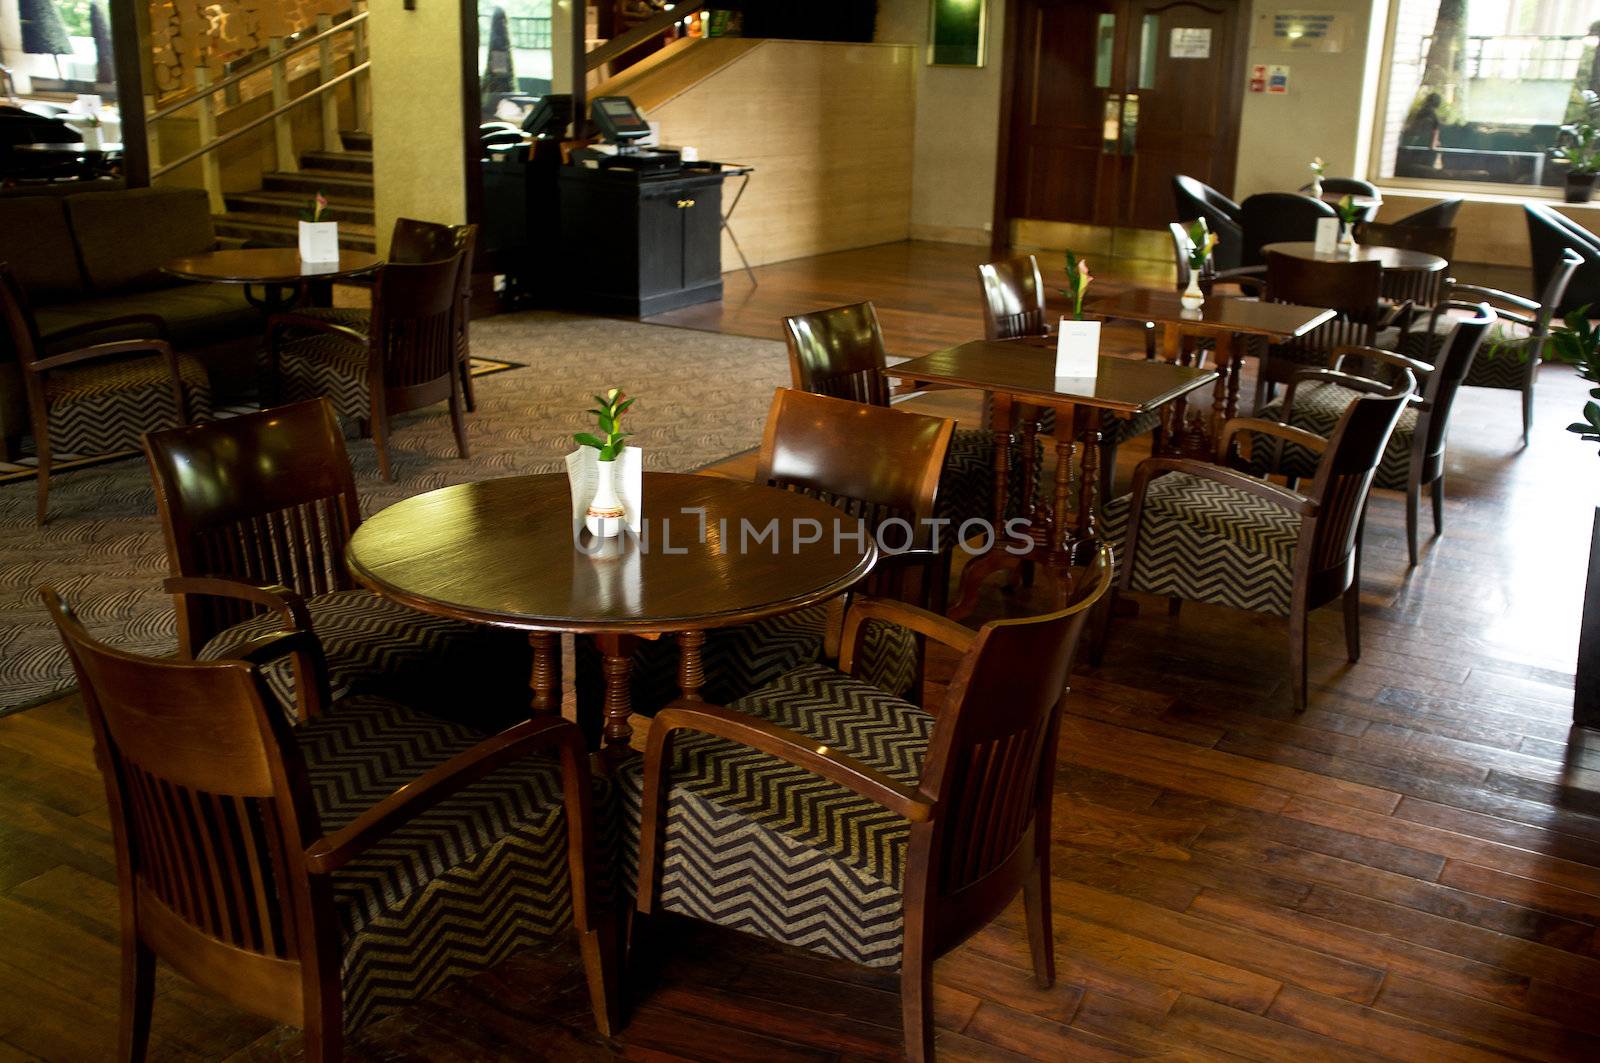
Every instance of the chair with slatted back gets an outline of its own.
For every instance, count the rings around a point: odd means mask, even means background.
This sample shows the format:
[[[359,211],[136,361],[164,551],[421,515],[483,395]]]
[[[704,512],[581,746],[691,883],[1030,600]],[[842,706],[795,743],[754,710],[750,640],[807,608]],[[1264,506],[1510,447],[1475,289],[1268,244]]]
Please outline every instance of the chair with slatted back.
[[[102,455],[138,449],[141,434],[147,430],[209,419],[212,411],[209,379],[203,365],[191,356],[177,353],[167,339],[166,323],[158,315],[142,314],[111,318],[41,336],[25,291],[8,265],[0,262],[0,312],[4,318],[4,334],[21,371],[36,456],[36,521],[42,525],[47,520],[49,486],[53,463],[58,455]],[[148,332],[148,339],[121,339],[92,343],[97,333],[102,340],[132,326]]]
[[[756,472],[756,482],[822,499],[841,510],[841,534],[884,537],[879,560],[861,590],[940,610],[945,606],[953,528],[940,532],[935,522],[940,479],[954,426],[954,421],[779,388],[771,405]],[[730,702],[792,669],[836,655],[839,602],[826,602],[791,613],[708,632],[702,650],[704,696],[713,701]],[[897,629],[873,627],[863,645],[863,668],[876,682],[898,696],[920,698],[922,647]],[[640,640],[632,654],[631,689],[634,713],[650,715],[677,696],[678,655],[672,642]],[[577,652],[579,717],[591,738],[598,739],[603,706],[601,653],[586,639],[581,639]]]
[[[388,443],[390,417],[443,402],[447,403],[459,457],[469,456],[462,409],[461,342],[458,332],[461,270],[468,269],[467,250],[458,250],[444,260],[425,263],[391,263],[382,268],[375,283],[370,327],[366,331],[302,313],[273,314],[268,326],[269,371],[288,401],[328,396],[340,414],[369,428],[375,440],[380,472],[384,480],[393,480]]]
[[[135,656],[96,642],[52,590],[42,594],[72,658],[106,788],[118,872],[123,963],[120,1056],[137,1062],[146,1056],[158,960],[245,1011],[303,1028],[307,1060],[338,1060],[346,1033],[434,992],[455,977],[495,966],[516,950],[546,941],[576,923],[597,1026],[609,1034],[617,1016],[610,865],[596,849],[587,761],[575,726],[555,715],[527,721],[491,738],[372,697],[294,727],[272,706],[258,664],[288,654],[304,656],[316,643],[307,631],[279,631],[242,644],[225,660],[196,662]]]
[[[1275,302],[1335,310],[1336,317],[1301,337],[1267,345],[1257,382],[1256,409],[1265,404],[1267,384],[1287,383],[1299,369],[1325,367],[1332,349],[1344,346],[1374,346],[1380,328],[1395,311],[1382,302],[1382,265],[1375,261],[1330,262],[1306,259],[1274,252],[1268,255],[1264,297]]]
[[[1354,225],[1352,235],[1358,245],[1382,246],[1417,251],[1443,258],[1447,264],[1453,259],[1456,234],[1454,228],[1446,228],[1370,222],[1361,222]],[[1399,269],[1390,269],[1383,272],[1382,297],[1396,305],[1408,302],[1419,308],[1432,308],[1444,298],[1443,289],[1446,282],[1447,269],[1434,271]]]
[[[338,421],[328,400],[318,399],[198,426],[148,434],[145,441],[171,574],[165,588],[175,596],[180,652],[188,658],[209,659],[284,625],[315,630],[327,651],[335,695],[379,693],[425,709],[447,713],[458,700],[462,676],[471,676],[484,704],[505,704],[507,712],[525,710],[531,652],[520,636],[420,613],[356,588],[343,561],[344,548],[361,522],[360,505]],[[300,700],[313,692],[281,661],[265,670],[274,694],[291,714],[305,715]],[[504,715],[468,721],[499,729]]]
[[[648,916],[665,910],[871,967],[899,969],[906,1056],[915,1061],[933,1058],[933,963],[998,916],[1021,892],[1037,984],[1049,988],[1055,976],[1049,861],[1057,740],[1069,672],[1086,615],[1110,586],[1110,552],[1103,547],[1066,608],[1048,615],[990,622],[977,631],[901,603],[859,598],[850,606],[839,668],[802,667],[726,707],[680,700],[655,718],[644,757],[622,762],[616,784],[623,813],[638,830],[635,940],[649,940]],[[926,712],[863,679],[859,670],[861,633],[874,621],[904,626],[961,654],[938,712]]]
[[[1292,698],[1296,711],[1306,708],[1307,616],[1312,609],[1343,597],[1347,650],[1351,662],[1359,658],[1359,598],[1360,538],[1370,486],[1395,425],[1414,388],[1415,378],[1402,369],[1397,382],[1380,394],[1359,394],[1343,411],[1330,437],[1325,437],[1275,421],[1251,418],[1228,420],[1218,443],[1217,462],[1174,458],[1147,458],[1136,470],[1132,492],[1105,505],[1101,540],[1117,546],[1118,592],[1136,591],[1167,597],[1173,604],[1188,599],[1289,618]],[[1302,493],[1231,467],[1238,438],[1281,438],[1320,455],[1309,487]],[[1094,658],[1100,660],[1113,610],[1110,602],[1099,613]]]
[[[890,406],[890,388],[886,374],[887,358],[881,329],[873,303],[864,302],[784,318],[793,388],[800,391],[884,407]],[[939,515],[958,526],[967,520],[992,520],[994,508],[994,433],[986,429],[958,429],[953,437],[938,494]],[[1027,477],[1014,478],[1011,502],[1015,507],[1030,497]],[[1031,491],[1037,492],[1041,456],[1036,447]],[[1020,468],[1019,452],[1013,444],[1011,468]]]
[[[1396,369],[1409,369],[1419,381],[1419,395],[1401,414],[1375,474],[1373,486],[1406,494],[1406,531],[1411,566],[1418,564],[1420,499],[1425,488],[1431,491],[1435,535],[1443,534],[1444,452],[1449,423],[1458,389],[1467,377],[1497,314],[1486,304],[1448,302],[1443,309],[1472,315],[1447,318],[1456,324],[1433,365],[1395,353],[1371,348],[1345,348],[1334,351],[1328,370],[1301,370],[1289,384],[1281,402],[1271,402],[1256,413],[1257,417],[1286,423],[1328,438],[1345,410],[1358,395],[1388,389],[1381,381],[1343,371],[1347,360],[1359,359],[1391,374]],[[1295,479],[1313,476],[1317,462],[1316,454],[1278,439],[1252,453],[1250,469],[1260,475],[1279,474]]]

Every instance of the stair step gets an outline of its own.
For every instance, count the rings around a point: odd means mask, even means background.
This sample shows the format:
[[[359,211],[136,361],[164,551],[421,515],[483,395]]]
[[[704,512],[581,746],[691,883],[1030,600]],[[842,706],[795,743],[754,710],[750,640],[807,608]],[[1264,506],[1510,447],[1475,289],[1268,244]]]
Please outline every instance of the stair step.
[[[263,191],[293,193],[308,199],[320,191],[326,195],[352,201],[370,202],[372,197],[372,178],[370,174],[364,174],[312,169],[298,172],[272,171],[263,175]]]
[[[340,130],[341,141],[347,151],[361,151],[370,152],[372,148],[372,136],[369,131],[351,130]]]
[[[325,151],[309,151],[301,155],[300,165],[302,170],[312,170],[371,175],[373,166],[373,157],[370,151],[345,150],[333,152]]]
[[[300,216],[310,206],[309,197],[301,193],[264,190],[260,192],[228,193],[224,198],[229,212],[241,211],[249,213],[281,215],[292,221],[302,220]],[[327,207],[323,213],[323,220],[356,223],[369,225],[373,222],[374,210],[371,200],[349,199],[330,193]]]
[[[298,218],[277,214],[240,211],[214,216],[214,227],[219,240],[227,242],[244,241],[263,246],[296,246],[298,239]],[[352,223],[340,223],[340,247],[351,250],[376,251],[375,228],[370,224]]]

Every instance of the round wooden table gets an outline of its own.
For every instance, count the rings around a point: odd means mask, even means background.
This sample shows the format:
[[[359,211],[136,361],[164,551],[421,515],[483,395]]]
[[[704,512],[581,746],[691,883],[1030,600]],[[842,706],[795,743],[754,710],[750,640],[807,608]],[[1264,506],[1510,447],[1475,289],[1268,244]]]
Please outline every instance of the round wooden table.
[[[1385,272],[1396,271],[1433,273],[1444,270],[1448,264],[1444,258],[1424,252],[1378,245],[1355,245],[1346,251],[1317,252],[1314,242],[1281,242],[1264,245],[1261,252],[1276,252],[1302,259],[1323,262],[1378,261]]]
[[[246,301],[267,313],[288,305],[283,295],[285,289],[301,287],[310,283],[325,283],[370,273],[383,265],[383,260],[373,253],[342,249],[337,263],[303,263],[296,247],[274,248],[221,250],[171,259],[162,265],[163,272],[192,281],[245,285]],[[259,300],[251,294],[250,287],[262,286],[266,294]]]
[[[422,612],[530,632],[532,708],[537,712],[560,711],[561,697],[559,633],[592,634],[604,656],[606,750],[623,753],[631,736],[629,677],[634,639],[676,635],[680,646],[679,685],[685,698],[698,699],[703,680],[701,652],[706,630],[790,612],[836,596],[866,576],[878,557],[871,536],[834,538],[835,520],[851,532],[855,522],[827,503],[791,492],[717,477],[648,472],[644,474],[641,536],[628,535],[593,553],[576,545],[567,476],[563,473],[502,478],[451,486],[403,500],[365,520],[347,546],[346,561],[355,579],[372,591]]]

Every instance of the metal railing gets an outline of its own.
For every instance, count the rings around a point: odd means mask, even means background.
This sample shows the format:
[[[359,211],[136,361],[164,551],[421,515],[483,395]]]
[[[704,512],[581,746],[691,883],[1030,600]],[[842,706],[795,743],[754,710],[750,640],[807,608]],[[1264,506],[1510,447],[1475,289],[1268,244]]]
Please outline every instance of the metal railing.
[[[1467,79],[1528,80],[1573,82],[1578,76],[1586,45],[1583,35],[1504,35],[1495,37],[1469,36],[1465,38],[1462,59],[1463,73]],[[1430,34],[1418,40],[1418,67],[1425,67],[1433,39]]]
[[[507,24],[512,48],[525,50],[546,49],[552,48],[552,19],[547,17],[510,17]],[[492,16],[479,15],[479,42],[486,46],[490,39]]]
[[[362,10],[335,24],[330,15],[318,15],[315,34],[288,44],[283,37],[268,41],[268,59],[211,82],[209,71],[203,66],[195,70],[196,91],[145,116],[149,142],[152,180],[197,160],[201,162],[203,182],[215,214],[224,210],[220,165],[217,149],[272,122],[278,170],[298,170],[290,111],[311,100],[320,101],[323,150],[340,150],[338,103],[334,90],[349,81],[353,86],[357,126],[365,122],[368,113],[369,61],[366,34],[367,11]],[[225,133],[218,134],[216,94],[262,72],[270,72],[272,110]],[[159,122],[189,108],[194,108],[200,146],[170,161],[159,162]],[[314,47],[317,51],[317,85],[291,99],[288,59]],[[351,33],[350,69],[335,74],[334,37]]]

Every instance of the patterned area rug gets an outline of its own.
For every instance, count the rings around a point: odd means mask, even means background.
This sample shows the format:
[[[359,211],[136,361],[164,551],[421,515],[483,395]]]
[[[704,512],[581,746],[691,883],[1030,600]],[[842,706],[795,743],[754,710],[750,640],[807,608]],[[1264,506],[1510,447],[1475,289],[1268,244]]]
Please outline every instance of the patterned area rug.
[[[396,481],[388,485],[379,480],[371,441],[351,439],[349,445],[365,514],[369,515],[405,497],[447,485],[505,475],[558,471],[572,446],[571,433],[585,428],[590,394],[615,385],[639,397],[628,418],[648,469],[689,471],[758,444],[773,390],[789,381],[784,346],[777,342],[612,320],[539,313],[488,318],[473,325],[473,355],[528,366],[475,379],[478,410],[467,418],[471,458],[458,460],[443,405],[396,419],[390,443]],[[50,583],[63,594],[97,636],[137,653],[173,653],[176,625],[170,599],[158,591],[167,561],[143,458],[134,457],[51,476],[51,520],[42,528],[35,526],[33,478],[0,486],[0,715],[52,699],[74,686],[70,664],[37,596],[37,587]]]

